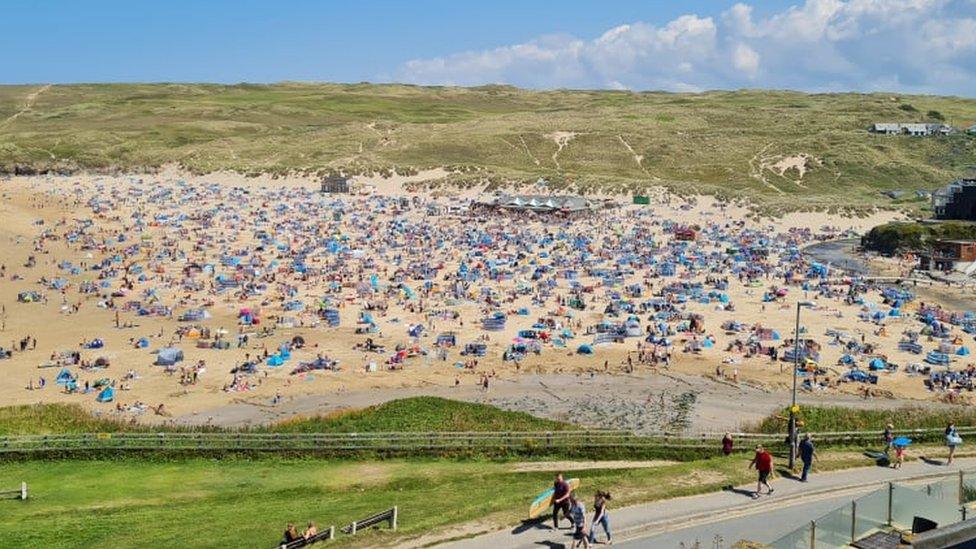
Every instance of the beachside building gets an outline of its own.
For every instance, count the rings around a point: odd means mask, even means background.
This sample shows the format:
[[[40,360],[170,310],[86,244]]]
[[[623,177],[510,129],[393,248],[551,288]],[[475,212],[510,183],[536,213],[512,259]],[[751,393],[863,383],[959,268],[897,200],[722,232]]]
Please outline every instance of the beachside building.
[[[350,192],[349,179],[345,177],[336,175],[331,175],[324,178],[321,183],[321,192],[331,194],[346,194]]]
[[[919,270],[930,270],[947,271],[954,270],[965,271],[976,262],[976,240],[936,240],[930,245],[928,250],[919,255]]]
[[[949,135],[956,130],[947,124],[917,123],[875,123],[868,129],[872,133],[886,135],[930,136],[941,135]]]
[[[959,220],[976,221],[976,179],[967,178],[958,180],[932,193],[932,206],[934,218],[940,220]]]
[[[968,134],[972,135],[976,135],[976,124],[972,125],[974,126],[969,127],[966,131]]]
[[[567,213],[575,213],[593,211],[613,206],[613,201],[592,199],[579,196],[557,195],[501,195],[495,198],[477,202],[474,205],[479,208],[492,209],[531,211],[546,213],[558,212]]]

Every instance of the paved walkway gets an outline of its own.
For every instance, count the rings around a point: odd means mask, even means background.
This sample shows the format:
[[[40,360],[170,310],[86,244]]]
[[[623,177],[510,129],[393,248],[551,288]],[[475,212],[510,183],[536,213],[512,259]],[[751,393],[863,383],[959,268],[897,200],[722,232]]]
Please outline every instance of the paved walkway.
[[[693,528],[720,521],[728,523],[734,519],[781,509],[785,507],[841,498],[845,495],[854,496],[892,481],[904,482],[927,477],[947,476],[960,470],[976,468],[976,458],[963,458],[956,461],[951,467],[921,461],[906,463],[900,471],[882,467],[866,467],[812,475],[808,484],[785,478],[774,480],[774,495],[752,500],[753,484],[725,491],[660,501],[618,509],[611,508],[610,513],[615,540],[619,544],[628,540],[651,538],[670,532]],[[446,545],[456,549],[483,549],[543,547],[557,548],[571,545],[570,529],[552,530],[550,522],[522,524],[510,530],[499,531]],[[791,526],[786,532],[801,525],[802,520]],[[712,541],[703,539],[706,544]]]

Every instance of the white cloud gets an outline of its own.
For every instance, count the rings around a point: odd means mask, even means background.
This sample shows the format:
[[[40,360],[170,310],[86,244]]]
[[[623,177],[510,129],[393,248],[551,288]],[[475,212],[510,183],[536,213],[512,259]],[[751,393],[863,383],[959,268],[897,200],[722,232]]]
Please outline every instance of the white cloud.
[[[746,44],[737,44],[733,50],[732,57],[733,67],[737,70],[751,77],[757,73],[759,66],[760,59],[758,53]]]
[[[475,85],[489,83],[505,83],[534,88],[578,87],[585,88],[692,90],[746,87],[792,88],[814,91],[841,90],[880,90],[976,95],[976,0],[807,0],[779,12],[758,17],[751,5],[740,3],[715,16],[686,14],[660,26],[638,21],[615,27],[590,40],[565,35],[543,36],[528,42],[479,51],[462,52],[434,58],[412,60],[400,66],[398,80],[422,84]]]

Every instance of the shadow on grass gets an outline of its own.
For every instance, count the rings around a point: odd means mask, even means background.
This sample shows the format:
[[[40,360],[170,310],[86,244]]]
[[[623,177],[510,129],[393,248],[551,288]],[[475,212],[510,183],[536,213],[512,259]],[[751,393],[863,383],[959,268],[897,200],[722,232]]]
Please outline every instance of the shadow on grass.
[[[867,457],[874,460],[876,465],[880,467],[889,467],[891,462],[889,456],[883,452],[870,450],[866,450],[863,454]]]

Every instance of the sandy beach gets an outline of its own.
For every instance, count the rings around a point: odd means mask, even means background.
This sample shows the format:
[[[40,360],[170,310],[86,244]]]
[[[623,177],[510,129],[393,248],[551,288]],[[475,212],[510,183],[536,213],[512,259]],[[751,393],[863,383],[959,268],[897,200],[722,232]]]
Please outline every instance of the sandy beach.
[[[317,179],[246,177],[227,172],[194,177],[169,167],[157,174],[10,177],[0,182],[3,213],[0,292],[4,320],[0,346],[15,351],[1,363],[0,399],[6,404],[71,401],[97,412],[152,422],[240,425],[366,405],[420,393],[485,402],[596,426],[641,430],[734,428],[782,406],[791,380],[791,364],[762,354],[774,348],[781,359],[791,337],[797,300],[816,302],[802,313],[803,334],[818,346],[817,379],[802,396],[803,402],[892,404],[946,400],[948,392],[927,389],[925,373],[907,371],[925,357],[899,349],[905,333],[922,329],[915,315],[923,301],[932,306],[942,294],[956,307],[971,297],[922,288],[892,316],[879,288],[866,288],[851,302],[847,286],[826,284],[842,274],[819,275],[798,250],[814,242],[858,233],[900,215],[886,211],[862,218],[798,212],[779,219],[754,219],[744,207],[727,206],[705,196],[687,200],[656,192],[652,205],[636,206],[617,196],[620,206],[569,220],[561,216],[471,213],[466,208],[479,191],[414,193],[415,183],[444,176],[440,170],[409,177],[357,178],[354,186],[369,193],[331,196],[319,194]],[[968,358],[956,352],[973,341],[960,324],[947,323],[944,338],[918,338],[926,352],[948,343],[952,370],[965,370]],[[836,383],[851,367],[839,362],[849,354],[862,371],[877,355],[896,368],[878,373],[877,384]],[[184,359],[169,366],[156,365],[159,349],[179,349]],[[484,329],[491,317],[505,318],[502,329]],[[97,399],[109,385],[114,389],[110,402]],[[967,401],[969,392],[954,391],[952,401]],[[689,241],[677,238],[687,228],[695,234]],[[73,381],[55,383],[63,369]],[[852,352],[849,341],[868,348]]]

